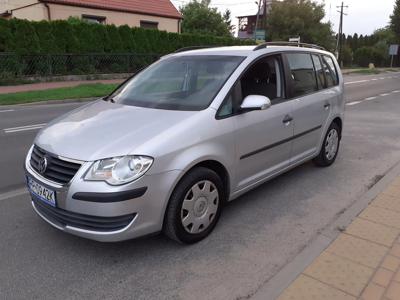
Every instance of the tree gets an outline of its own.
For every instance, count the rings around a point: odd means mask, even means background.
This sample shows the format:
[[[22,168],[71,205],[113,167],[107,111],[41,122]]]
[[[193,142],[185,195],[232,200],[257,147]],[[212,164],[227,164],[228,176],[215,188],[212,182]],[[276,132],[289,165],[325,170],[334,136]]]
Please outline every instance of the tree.
[[[183,16],[182,27],[182,33],[206,34],[223,37],[227,36],[231,36],[229,25],[225,21],[223,17],[216,8],[209,7],[211,0],[193,0],[180,8],[180,11]]]
[[[352,50],[354,51],[358,48],[359,42],[359,37],[357,33],[356,32],[353,36]]]
[[[396,0],[394,9],[393,13],[390,17],[390,27],[397,37],[397,42],[400,42],[400,0]]]
[[[232,36],[234,35],[235,30],[236,26],[234,25],[232,25],[231,15],[231,11],[228,9],[226,9],[225,14],[224,12],[223,17],[224,21],[228,28]]]
[[[272,4],[272,8],[267,21],[267,32],[268,40],[283,40],[287,41],[290,37],[300,36],[302,41],[302,42],[318,44],[332,50],[334,47],[334,38],[331,23],[327,23],[321,22],[325,16],[324,4],[319,4],[310,0],[284,0],[282,1],[274,1]]]
[[[352,65],[353,61],[353,53],[352,49],[348,45],[344,45],[342,52],[343,62],[344,66],[346,66],[347,67]]]

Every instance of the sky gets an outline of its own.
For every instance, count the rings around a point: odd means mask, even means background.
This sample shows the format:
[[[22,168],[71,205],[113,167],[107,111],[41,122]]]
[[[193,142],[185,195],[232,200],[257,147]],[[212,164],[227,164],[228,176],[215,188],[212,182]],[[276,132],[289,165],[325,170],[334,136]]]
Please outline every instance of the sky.
[[[344,17],[344,34],[352,34],[356,33],[365,35],[366,34],[372,34],[374,30],[387,26],[389,21],[389,17],[393,11],[395,0],[380,0],[376,1],[368,0],[345,0],[344,4],[350,6],[344,10],[348,15]],[[218,8],[220,11],[224,11],[229,8],[231,11],[233,17],[250,14],[256,14],[257,10],[257,5],[255,4],[255,0],[212,0],[211,5]],[[320,3],[325,3],[326,16],[325,21],[331,21],[333,24],[333,28],[337,33],[338,29],[340,15],[335,7],[341,5],[342,0],[315,0]],[[178,7],[191,1],[189,0],[170,0]],[[238,22],[236,18],[232,18],[233,24],[237,26]]]

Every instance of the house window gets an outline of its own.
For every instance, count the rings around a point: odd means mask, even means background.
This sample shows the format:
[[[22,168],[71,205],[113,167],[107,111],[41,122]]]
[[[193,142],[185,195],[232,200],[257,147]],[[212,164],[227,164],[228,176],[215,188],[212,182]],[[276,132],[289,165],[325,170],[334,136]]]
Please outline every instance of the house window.
[[[106,18],[107,17],[101,16],[86,15],[82,15],[82,20],[90,23],[103,24],[105,24]]]
[[[150,29],[158,29],[158,22],[146,21],[141,20],[140,22],[140,26],[141,28]]]

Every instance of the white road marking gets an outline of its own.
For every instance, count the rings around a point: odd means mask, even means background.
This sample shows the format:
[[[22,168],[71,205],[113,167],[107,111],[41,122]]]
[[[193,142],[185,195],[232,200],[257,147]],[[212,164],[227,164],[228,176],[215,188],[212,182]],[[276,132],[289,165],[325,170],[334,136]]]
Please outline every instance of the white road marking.
[[[4,129],[4,132],[7,133],[13,133],[22,131],[35,130],[43,128],[46,124],[46,123],[42,124],[38,124],[25,126],[10,128]]]
[[[379,96],[384,97],[389,95],[389,93],[382,93],[384,94],[380,94]]]
[[[392,91],[392,93],[400,93],[400,90],[394,90],[396,91]]]
[[[355,102],[351,102],[346,104],[348,106],[352,106],[360,103],[363,101],[353,101]]]
[[[346,82],[345,85],[346,85],[358,83],[361,83],[371,81],[369,80],[358,80],[360,81]]]
[[[0,195],[0,201],[12,198],[23,195],[27,194],[28,192],[26,188],[21,188],[23,189],[20,189],[5,193],[1,194]]]
[[[372,97],[370,97],[363,99],[367,101],[373,100],[377,98],[376,96]]]
[[[11,112],[16,110],[11,109],[9,110],[0,110],[0,113]]]

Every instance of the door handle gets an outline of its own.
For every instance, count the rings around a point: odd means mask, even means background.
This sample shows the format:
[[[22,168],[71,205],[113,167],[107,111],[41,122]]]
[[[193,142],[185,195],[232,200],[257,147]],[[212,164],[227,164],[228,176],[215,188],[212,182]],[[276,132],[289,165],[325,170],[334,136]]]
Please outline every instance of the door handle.
[[[283,120],[282,122],[286,125],[289,125],[292,120],[293,120],[292,116],[288,115],[286,115]]]

